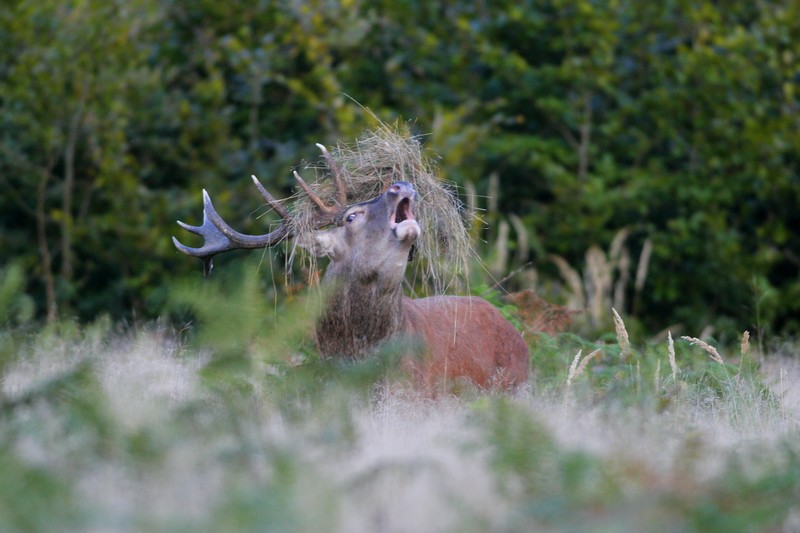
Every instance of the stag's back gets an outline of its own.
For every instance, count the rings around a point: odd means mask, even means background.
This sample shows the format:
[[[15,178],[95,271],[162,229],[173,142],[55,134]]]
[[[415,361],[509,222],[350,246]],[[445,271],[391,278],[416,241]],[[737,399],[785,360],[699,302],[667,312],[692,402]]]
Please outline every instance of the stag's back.
[[[483,299],[475,297],[438,296],[428,298],[416,299],[404,298],[403,305],[408,334],[419,338],[424,344],[423,357],[409,361],[408,366],[415,380],[432,392],[444,383],[464,378],[483,388],[513,389],[527,382],[529,369],[529,356],[528,347],[517,330],[495,307]]]

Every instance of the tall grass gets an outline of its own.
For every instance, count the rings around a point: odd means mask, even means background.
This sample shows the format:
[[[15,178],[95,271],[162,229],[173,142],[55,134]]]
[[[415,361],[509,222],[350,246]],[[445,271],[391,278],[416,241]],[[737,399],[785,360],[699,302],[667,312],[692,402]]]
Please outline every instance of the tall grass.
[[[0,417],[0,531],[650,531],[792,531],[800,528],[800,399],[797,349],[788,344],[762,366],[754,353],[737,354],[740,364],[716,363],[687,342],[640,344],[628,337],[624,352],[612,332],[595,343],[570,334],[532,339],[532,386],[511,397],[469,391],[433,402],[416,396],[389,377],[399,347],[388,347],[382,359],[362,365],[342,365],[318,359],[306,338],[316,306],[314,295],[276,308],[253,296],[253,279],[239,285],[213,284],[185,287],[173,298],[194,321],[180,332],[161,324],[120,329],[105,321],[84,328],[66,324],[33,334],[19,333],[3,368]],[[672,375],[660,376],[661,363],[671,365]]]

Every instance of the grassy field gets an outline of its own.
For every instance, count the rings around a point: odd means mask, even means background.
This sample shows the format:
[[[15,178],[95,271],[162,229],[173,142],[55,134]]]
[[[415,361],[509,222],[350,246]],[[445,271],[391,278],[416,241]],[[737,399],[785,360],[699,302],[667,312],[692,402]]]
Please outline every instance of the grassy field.
[[[468,390],[434,401],[421,399],[381,378],[391,371],[392,353],[368,365],[344,366],[316,360],[306,338],[309,302],[302,299],[275,313],[246,287],[238,298],[222,299],[183,332],[158,325],[122,328],[103,321],[82,328],[66,323],[40,331],[6,330],[0,338],[2,373],[0,423],[0,531],[287,531],[330,532],[695,531],[799,531],[800,525],[800,360],[795,345],[771,346],[765,356],[752,346],[743,357],[739,348],[720,350],[723,363],[715,362],[703,348],[675,338],[673,371],[668,341],[627,343],[612,331],[592,342],[568,333],[553,337],[530,336],[532,363],[531,386],[511,397]],[[598,350],[584,366],[574,356]]]

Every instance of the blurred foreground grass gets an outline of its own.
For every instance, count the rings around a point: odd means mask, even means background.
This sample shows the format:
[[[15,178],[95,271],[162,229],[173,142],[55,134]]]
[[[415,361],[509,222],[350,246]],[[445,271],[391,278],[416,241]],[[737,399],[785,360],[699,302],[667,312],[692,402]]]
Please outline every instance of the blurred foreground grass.
[[[321,295],[309,294],[280,305],[265,297],[253,274],[239,280],[187,285],[173,291],[173,308],[189,325],[178,331],[162,324],[126,328],[104,321],[81,327],[66,322],[37,332],[9,322],[0,339],[0,531],[633,531],[795,531],[800,529],[800,367],[795,346],[776,349],[766,357],[752,353],[721,365],[684,341],[675,341],[677,373],[669,367],[666,343],[634,344],[623,353],[612,332],[594,342],[572,335],[532,338],[532,387],[512,397],[470,391],[433,401],[418,398],[385,380],[401,347],[389,347],[383,357],[363,365],[344,365],[318,360],[308,336]],[[579,349],[586,355],[598,347],[602,351],[566,386],[570,365]]]

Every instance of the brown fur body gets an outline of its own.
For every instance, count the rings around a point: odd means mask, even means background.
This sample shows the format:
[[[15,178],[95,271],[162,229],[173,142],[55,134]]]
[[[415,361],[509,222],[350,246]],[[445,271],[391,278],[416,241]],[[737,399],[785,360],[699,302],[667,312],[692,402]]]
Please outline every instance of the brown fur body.
[[[370,356],[386,341],[395,338],[408,340],[422,348],[418,354],[409,353],[401,366],[411,377],[418,390],[430,394],[463,380],[485,389],[513,389],[527,382],[529,367],[528,347],[517,330],[496,308],[483,299],[474,297],[440,296],[416,299],[403,296],[400,285],[356,280],[344,284],[330,299],[330,303],[317,325],[317,344],[322,355],[328,357],[345,357],[356,360]]]
[[[528,381],[529,363],[528,347],[517,330],[496,308],[485,300],[475,297],[439,296],[414,300],[406,297],[403,302],[404,313],[408,327],[405,333],[422,340],[426,348],[424,358],[410,362],[411,373],[417,383],[425,390],[434,391],[441,386],[464,378],[482,388],[514,389]]]

